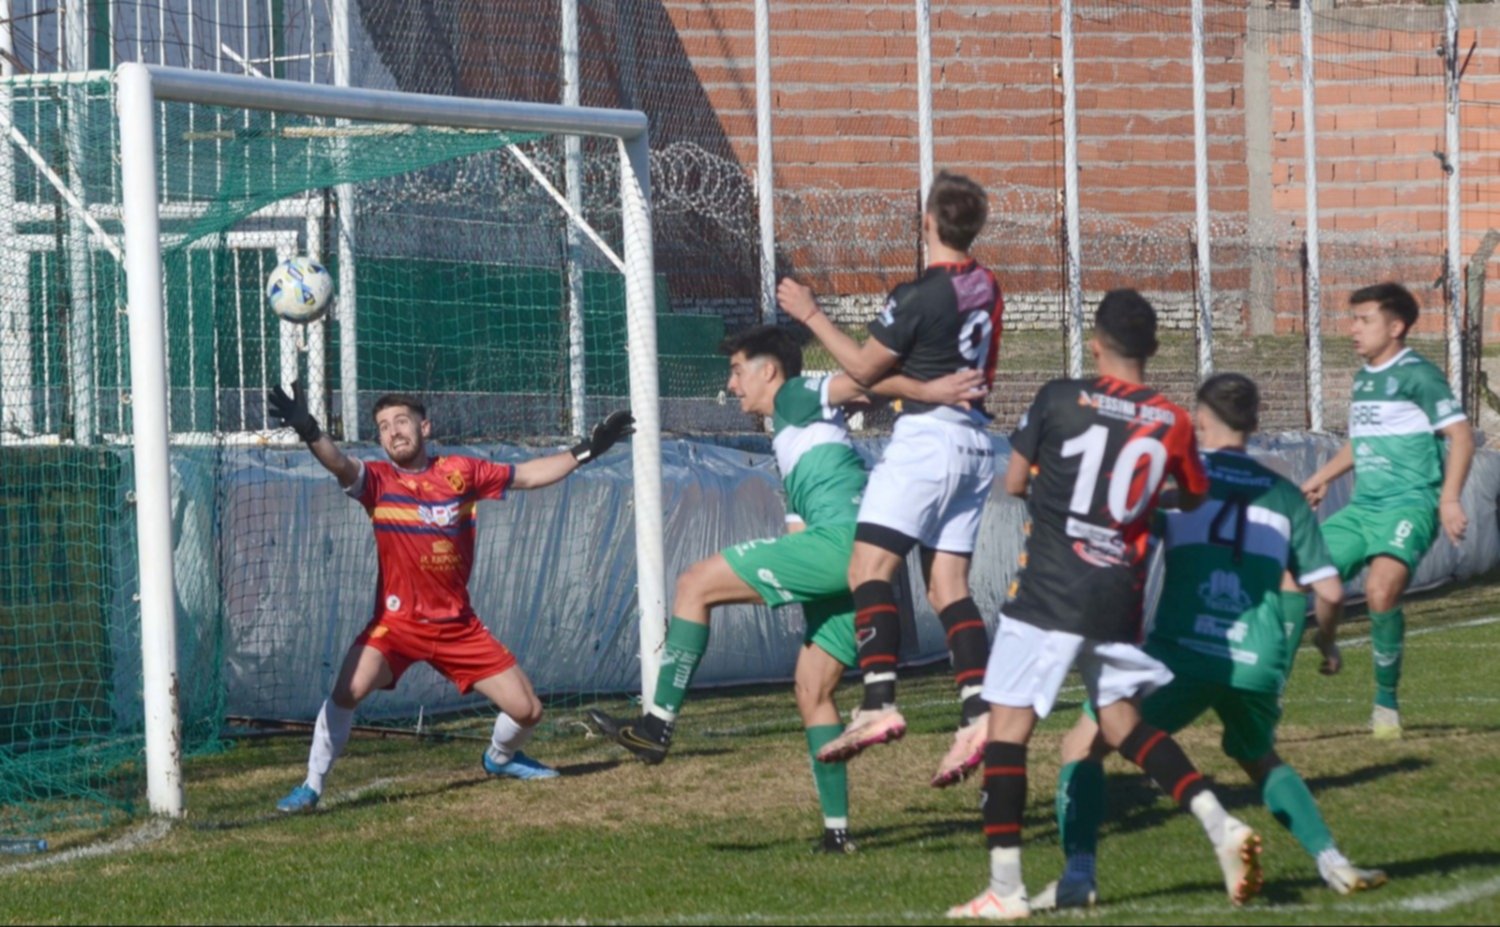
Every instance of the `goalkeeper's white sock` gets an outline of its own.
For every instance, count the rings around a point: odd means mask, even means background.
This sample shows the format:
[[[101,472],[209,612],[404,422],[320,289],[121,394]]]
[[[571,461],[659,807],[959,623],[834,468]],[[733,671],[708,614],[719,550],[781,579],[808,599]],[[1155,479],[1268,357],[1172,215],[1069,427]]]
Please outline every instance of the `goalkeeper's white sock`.
[[[530,738],[535,727],[523,727],[503,711],[498,714],[493,730],[491,744],[486,753],[491,761],[498,765],[507,764]]]
[[[325,700],[318,716],[314,731],[308,762],[307,785],[321,795],[324,785],[324,778],[347,744],[351,729],[354,710],[341,707],[329,700]]]

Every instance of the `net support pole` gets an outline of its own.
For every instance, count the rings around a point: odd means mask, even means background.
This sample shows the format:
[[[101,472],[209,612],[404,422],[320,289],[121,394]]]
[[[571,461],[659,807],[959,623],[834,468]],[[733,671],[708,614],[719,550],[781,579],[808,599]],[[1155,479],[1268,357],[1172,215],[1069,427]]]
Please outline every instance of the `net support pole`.
[[[645,133],[620,143],[628,358],[630,373],[631,408],[636,420],[632,445],[634,518],[637,553],[637,588],[643,704],[650,706],[664,645],[667,620],[666,582],[664,552],[661,441],[653,254],[650,207],[649,141]]]
[[[1462,254],[1460,165],[1459,20],[1458,0],[1445,0],[1445,65],[1446,97],[1445,101],[1446,169],[1446,260],[1448,379],[1454,396],[1464,398],[1463,315],[1464,295],[1460,265]]]
[[[1201,380],[1213,373],[1213,293],[1211,277],[1211,235],[1208,178],[1208,132],[1207,127],[1204,0],[1192,0],[1192,53],[1195,171],[1196,240],[1198,271],[1196,299],[1198,323],[1198,375]]]
[[[588,426],[586,406],[587,386],[586,380],[583,251],[583,238],[575,222],[565,223],[568,301],[569,377],[570,422],[573,435],[582,438]],[[566,106],[579,106],[581,97],[580,76],[578,0],[560,0],[560,24],[562,103]],[[570,134],[564,137],[564,177],[567,202],[573,215],[581,216],[583,212],[582,169],[582,139],[578,136]]]
[[[1064,147],[1064,193],[1066,244],[1066,269],[1065,318],[1069,377],[1081,377],[1083,372],[1083,315],[1079,197],[1078,136],[1073,8],[1072,0],[1061,0],[1061,30]]]
[[[917,88],[919,150],[919,209],[925,208],[934,173],[933,144],[931,33],[930,25],[931,13],[931,0],[916,0]]]
[[[0,430],[11,434],[30,435],[34,433],[31,320],[30,301],[28,292],[29,254],[16,246],[15,153],[11,142],[0,137],[0,241],[9,252],[8,259],[0,263]],[[12,61],[14,38],[10,0],[0,0],[0,120],[13,127],[14,90],[9,81],[14,72]]]
[[[356,229],[355,224],[356,196],[354,186],[346,183],[335,186],[337,209],[336,234],[338,266],[337,309],[340,339],[340,386],[343,441],[358,441],[360,432],[358,358],[357,297],[355,258]],[[350,0],[331,0],[331,29],[335,87],[349,87],[352,80],[350,37]],[[347,124],[347,120],[339,120],[340,124]]]
[[[66,227],[69,309],[67,321],[67,348],[70,400],[74,440],[80,444],[92,444],[97,434],[94,380],[95,322],[91,280],[90,231],[77,209],[66,209]],[[87,201],[83,181],[85,123],[89,109],[87,84],[76,83],[68,86],[64,139],[67,161],[67,184],[74,199],[86,207]],[[65,71],[87,72],[88,32],[88,14],[85,0],[67,0],[63,7]]]
[[[178,818],[184,813],[180,760],[181,731],[177,699],[176,633],[166,384],[165,335],[156,176],[155,107],[150,71],[141,64],[123,64],[116,73],[130,351],[130,386],[138,557],[148,803],[153,813]]]
[[[1311,2],[1304,2],[1300,4],[1299,19],[1301,54],[1306,242],[1306,282],[1308,354],[1307,361],[1307,390],[1310,431],[1319,432],[1324,431],[1321,284],[1319,254],[1318,185],[1316,149],[1316,124],[1314,52],[1314,13]]]
[[[769,0],[755,0],[755,55],[757,157],[756,179],[760,241],[759,247],[760,311],[762,324],[774,324],[776,319],[774,172],[772,137],[772,104]]]

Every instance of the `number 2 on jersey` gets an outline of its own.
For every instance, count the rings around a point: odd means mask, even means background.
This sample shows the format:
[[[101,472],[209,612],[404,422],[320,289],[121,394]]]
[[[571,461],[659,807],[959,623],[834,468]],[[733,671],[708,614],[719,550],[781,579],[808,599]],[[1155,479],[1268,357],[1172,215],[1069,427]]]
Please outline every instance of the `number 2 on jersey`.
[[[1119,524],[1127,524],[1139,517],[1159,486],[1165,474],[1167,451],[1160,441],[1149,437],[1137,437],[1126,443],[1119,452],[1113,466],[1107,493],[1107,505],[1110,516]],[[1068,440],[1062,445],[1061,454],[1064,458],[1082,456],[1070,504],[1071,512],[1085,517],[1092,514],[1095,491],[1107,448],[1109,429],[1102,425],[1093,425],[1082,434]],[[1146,459],[1148,467],[1146,483],[1138,498],[1130,500],[1131,484],[1142,459]]]

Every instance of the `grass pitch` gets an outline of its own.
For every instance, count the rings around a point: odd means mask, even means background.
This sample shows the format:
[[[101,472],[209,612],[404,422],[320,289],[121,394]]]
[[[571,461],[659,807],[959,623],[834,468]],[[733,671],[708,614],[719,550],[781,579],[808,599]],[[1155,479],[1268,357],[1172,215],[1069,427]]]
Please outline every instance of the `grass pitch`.
[[[556,709],[530,752],[561,767],[564,778],[547,783],[489,782],[479,771],[480,738],[439,744],[355,738],[332,779],[320,813],[292,819],[277,818],[271,805],[300,780],[306,749],[303,737],[244,743],[222,755],[192,761],[187,768],[189,818],[144,845],[77,860],[44,857],[0,866],[0,922],[421,922],[940,923],[944,909],[977,893],[987,878],[975,783],[937,792],[925,783],[947,744],[956,709],[945,672],[926,672],[906,681],[901,695],[913,728],[905,740],[856,760],[851,767],[853,831],[862,851],[848,858],[818,858],[808,852],[821,827],[789,685],[693,696],[672,755],[661,767],[645,768],[583,731],[579,709]],[[1102,906],[1096,913],[1052,918],[1102,923],[1494,923],[1500,920],[1500,808],[1492,799],[1500,777],[1500,576],[1412,602],[1404,695],[1407,740],[1379,745],[1365,733],[1372,682],[1363,621],[1344,628],[1346,672],[1333,680],[1317,676],[1315,653],[1305,652],[1290,688],[1280,750],[1310,783],[1341,846],[1359,864],[1386,868],[1393,882],[1379,891],[1342,900],[1323,888],[1311,861],[1264,810],[1254,789],[1218,750],[1216,725],[1203,721],[1180,737],[1189,753],[1216,781],[1228,807],[1260,829],[1265,840],[1266,892],[1244,911],[1229,908],[1208,845],[1197,824],[1116,759],[1109,762],[1111,815],[1099,849]],[[1033,892],[1062,870],[1052,815],[1058,737],[1077,715],[1077,689],[1033,742],[1024,866]],[[459,735],[487,736],[488,718],[453,724]]]

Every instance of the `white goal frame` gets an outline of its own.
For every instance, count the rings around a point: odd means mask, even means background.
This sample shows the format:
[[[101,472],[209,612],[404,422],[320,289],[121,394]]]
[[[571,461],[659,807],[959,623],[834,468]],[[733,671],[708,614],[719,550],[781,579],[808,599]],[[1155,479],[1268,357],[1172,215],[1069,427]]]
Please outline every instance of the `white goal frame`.
[[[642,691],[649,703],[664,641],[666,618],[658,374],[647,116],[637,111],[484,100],[320,85],[127,62],[116,69],[114,78],[119,129],[130,352],[130,379],[141,618],[148,802],[152,813],[179,818],[184,813],[176,641],[169,434],[156,134],[158,102],[168,101],[285,112],[329,118],[500,131],[520,131],[614,138],[619,147],[630,403],[637,421],[632,457]],[[353,305],[339,315],[343,322],[353,318]]]

